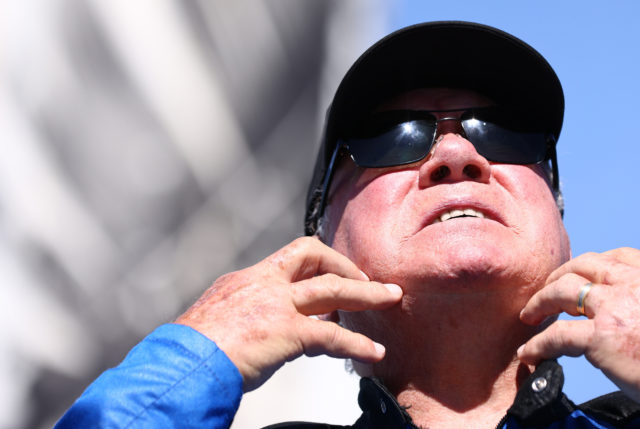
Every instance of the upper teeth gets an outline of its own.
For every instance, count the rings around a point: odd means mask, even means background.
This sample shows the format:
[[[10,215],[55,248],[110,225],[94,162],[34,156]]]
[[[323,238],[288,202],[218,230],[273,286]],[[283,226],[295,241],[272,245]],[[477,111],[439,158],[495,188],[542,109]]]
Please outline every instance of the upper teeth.
[[[484,214],[480,212],[469,208],[464,210],[456,209],[443,213],[436,221],[443,222],[453,218],[464,216],[468,216],[481,218],[485,218]]]

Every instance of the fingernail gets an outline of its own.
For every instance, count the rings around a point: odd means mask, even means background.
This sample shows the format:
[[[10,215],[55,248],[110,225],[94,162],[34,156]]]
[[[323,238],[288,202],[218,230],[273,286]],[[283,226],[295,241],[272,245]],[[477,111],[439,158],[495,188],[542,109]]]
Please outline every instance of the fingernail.
[[[384,356],[386,351],[385,347],[383,345],[376,342],[374,342],[374,345],[376,353],[379,356]]]
[[[364,272],[360,270],[360,271],[362,275],[365,279],[366,281],[370,281],[370,279]]]
[[[524,350],[525,346],[525,344],[524,344],[520,346],[517,351],[517,357],[518,355],[519,359],[522,354]]]
[[[524,308],[520,311],[519,316],[519,317],[521,320],[524,312]]]
[[[397,297],[398,297],[402,296],[403,292],[399,285],[395,285],[397,284],[387,283],[389,284],[384,284],[384,285],[391,294]]]

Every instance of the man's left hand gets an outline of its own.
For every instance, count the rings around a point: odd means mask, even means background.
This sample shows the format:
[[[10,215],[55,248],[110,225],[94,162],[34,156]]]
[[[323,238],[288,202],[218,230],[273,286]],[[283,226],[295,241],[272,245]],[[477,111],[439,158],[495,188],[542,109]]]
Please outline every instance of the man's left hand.
[[[558,268],[550,275],[545,286],[532,297],[522,311],[520,317],[523,322],[532,325],[540,324],[548,318],[563,312],[576,316],[580,315],[578,308],[578,298],[582,291],[585,320],[557,320],[518,350],[518,357],[525,363],[534,364],[544,359],[556,358],[562,355],[573,356],[584,355],[591,364],[598,368],[630,397],[640,403],[640,250],[629,248],[620,248],[599,254],[587,253],[569,261]],[[582,287],[589,283],[593,284],[586,294]]]

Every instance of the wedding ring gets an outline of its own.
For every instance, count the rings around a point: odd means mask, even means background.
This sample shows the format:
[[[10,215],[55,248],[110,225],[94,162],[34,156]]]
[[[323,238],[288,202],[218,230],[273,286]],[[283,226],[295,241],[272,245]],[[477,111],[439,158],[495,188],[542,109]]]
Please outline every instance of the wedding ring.
[[[585,302],[587,295],[593,286],[592,282],[588,282],[580,289],[577,301],[577,312],[581,315],[586,315],[585,312]]]

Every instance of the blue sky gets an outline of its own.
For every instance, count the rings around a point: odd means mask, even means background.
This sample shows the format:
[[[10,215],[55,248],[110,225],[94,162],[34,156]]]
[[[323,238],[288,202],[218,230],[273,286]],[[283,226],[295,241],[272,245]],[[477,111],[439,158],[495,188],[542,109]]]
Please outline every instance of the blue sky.
[[[637,172],[640,161],[640,146],[637,135],[640,91],[640,26],[636,23],[640,12],[640,2],[629,1],[609,2],[583,1],[579,3],[555,1],[455,1],[399,0],[389,20],[390,30],[423,21],[440,20],[467,20],[495,26],[520,38],[538,50],[554,68],[564,88],[566,106],[564,124],[558,146],[560,177],[566,201],[565,224],[572,241],[572,251],[574,256],[590,251],[599,252],[622,246],[640,247],[640,228],[636,213],[640,212]],[[577,403],[617,388],[584,359],[564,357],[560,360],[565,369],[565,392]]]

